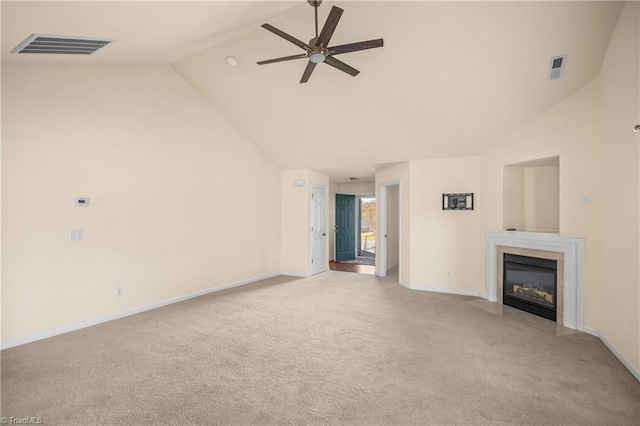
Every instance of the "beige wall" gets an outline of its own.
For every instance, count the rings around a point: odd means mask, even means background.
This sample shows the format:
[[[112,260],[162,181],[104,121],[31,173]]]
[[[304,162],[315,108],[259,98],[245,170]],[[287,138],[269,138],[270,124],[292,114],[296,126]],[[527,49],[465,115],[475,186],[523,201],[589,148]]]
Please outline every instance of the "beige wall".
[[[281,264],[280,269],[283,273],[304,276],[309,275],[310,249],[310,210],[309,193],[310,189],[308,171],[307,169],[281,171],[281,187],[280,191],[281,197]],[[305,185],[300,187],[293,185],[295,179],[304,179]]]
[[[524,164],[505,165],[503,172],[503,229],[513,229],[521,231],[525,231],[555,233],[559,233],[559,165],[544,165],[528,166]]]
[[[484,243],[486,232],[501,231],[503,221],[503,171],[505,165],[545,158],[559,156],[560,184],[560,212],[559,231],[562,236],[585,238],[584,315],[584,325],[597,328],[600,316],[599,284],[600,280],[600,252],[601,230],[600,224],[601,208],[600,137],[598,104],[599,100],[598,81],[594,80],[498,144],[491,150],[482,155],[482,190],[483,198],[482,231],[478,234]],[[590,194],[591,202],[588,206],[582,203],[582,194]]]
[[[301,276],[309,276],[311,271],[311,186],[316,185],[324,187],[326,196],[325,204],[327,216],[326,220],[328,234],[331,228],[329,228],[330,221],[329,212],[331,208],[329,201],[330,190],[328,176],[306,169],[281,171],[281,247],[280,251],[281,259],[281,271],[286,274]],[[329,254],[329,240],[327,239],[325,260],[326,264],[324,268],[328,268]],[[303,187],[296,187],[293,182],[297,179],[304,179],[305,183]]]
[[[599,294],[602,316],[597,328],[636,368],[640,370],[640,276],[639,267],[640,209],[640,170],[639,151],[640,137],[631,130],[636,124],[640,124],[640,61],[639,24],[640,6],[639,2],[626,2],[621,13],[604,60],[599,80],[600,100],[600,117],[602,140],[602,155],[601,159],[603,188],[602,199],[602,280]]]
[[[410,251],[411,273],[411,286],[466,291],[477,293],[484,293],[484,281],[481,274],[482,247],[477,236],[481,233],[481,159],[477,156],[453,158],[411,161],[410,219],[411,237]],[[475,205],[474,210],[456,211],[442,210],[442,193],[466,193],[474,193]]]
[[[342,194],[375,194],[375,184],[374,180],[369,182],[342,183],[338,183],[337,193]]]
[[[524,205],[525,229],[528,231],[558,233],[559,228],[559,166],[536,166],[536,167],[524,167]]]
[[[399,186],[397,185],[388,187],[387,192],[387,225],[386,229],[387,239],[387,262],[386,266],[388,270],[399,265],[399,248],[400,238],[399,231],[400,209]]]
[[[410,247],[410,233],[409,229],[410,217],[410,205],[409,201],[410,195],[410,175],[409,162],[405,162],[376,172],[375,185],[376,193],[376,200],[380,200],[380,186],[392,183],[399,184],[400,210],[400,218],[399,222],[400,230],[399,279],[401,283],[407,284],[410,283],[410,261],[409,257]],[[377,235],[376,246],[376,274],[379,275],[385,273],[379,268],[380,264],[379,251],[381,235]],[[377,212],[377,222],[381,224],[380,215],[380,210],[378,207]]]
[[[503,230],[510,229],[525,230],[525,196],[524,192],[525,184],[525,176],[523,167],[515,166],[504,166],[503,175],[503,196],[502,200],[503,206]]]
[[[280,237],[279,173],[271,162],[169,66],[82,66],[2,64],[2,196],[2,288],[3,342],[92,320],[183,295],[278,272]],[[75,196],[90,197],[90,208],[71,207]],[[83,229],[85,240],[72,242],[68,238],[69,229]],[[123,296],[115,297],[116,286],[122,287]]]

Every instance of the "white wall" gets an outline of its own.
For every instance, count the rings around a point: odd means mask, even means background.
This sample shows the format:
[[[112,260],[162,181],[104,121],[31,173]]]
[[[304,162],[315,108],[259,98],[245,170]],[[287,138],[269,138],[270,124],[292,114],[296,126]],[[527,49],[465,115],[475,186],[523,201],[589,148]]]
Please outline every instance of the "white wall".
[[[279,174],[274,165],[169,66],[83,66],[2,64],[2,196],[2,297],[2,337],[4,342],[77,324],[183,295],[280,271],[280,235]],[[90,208],[72,207],[72,198],[80,195],[91,198]],[[83,229],[84,241],[70,242],[68,237],[69,229]],[[115,286],[123,287],[123,297],[115,297]]]
[[[410,287],[451,290],[480,294],[484,293],[484,283],[481,278],[482,248],[478,238],[481,233],[481,159],[477,156],[410,161],[411,188],[410,193],[410,216],[411,238],[410,250],[411,274]],[[442,210],[442,193],[474,193],[475,210]]]
[[[640,273],[639,269],[640,247],[640,158],[640,136],[632,131],[633,127],[640,123],[640,26],[639,22],[640,6],[638,2],[627,1],[624,5],[604,60],[599,81],[602,155],[601,160],[603,189],[602,196],[602,278],[599,294],[602,316],[597,328],[636,368],[640,370]]]

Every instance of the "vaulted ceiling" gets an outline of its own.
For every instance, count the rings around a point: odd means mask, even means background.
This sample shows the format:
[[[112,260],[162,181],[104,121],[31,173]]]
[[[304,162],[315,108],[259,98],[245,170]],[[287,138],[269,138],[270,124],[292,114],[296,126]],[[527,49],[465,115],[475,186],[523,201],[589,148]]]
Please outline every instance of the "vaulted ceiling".
[[[9,62],[84,63],[156,63],[170,64],[281,168],[308,168],[323,171],[339,181],[351,175],[365,179],[384,164],[414,159],[479,154],[597,76],[621,7],[620,2],[366,2],[324,2],[319,9],[321,27],[333,4],[345,10],[331,43],[335,45],[384,37],[385,47],[341,55],[340,59],[361,71],[356,78],[320,63],[307,84],[299,84],[306,59],[259,66],[256,61],[301,53],[302,49],[259,27],[266,22],[306,42],[314,36],[313,9],[305,2],[207,2],[2,2],[2,61]],[[9,52],[31,32],[112,38],[117,41],[91,57],[13,55]],[[551,81],[546,78],[550,57],[563,54],[568,55],[563,79]],[[226,63],[227,56],[234,56],[239,64],[233,68]]]

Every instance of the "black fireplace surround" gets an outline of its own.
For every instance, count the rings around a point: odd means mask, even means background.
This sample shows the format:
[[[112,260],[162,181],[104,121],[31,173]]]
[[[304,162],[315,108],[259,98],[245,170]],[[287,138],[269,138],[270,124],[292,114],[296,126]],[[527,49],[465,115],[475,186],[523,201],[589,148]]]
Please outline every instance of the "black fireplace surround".
[[[557,321],[557,261],[555,260],[510,254],[505,253],[503,259],[504,271],[503,278],[503,304],[517,308],[553,321]]]

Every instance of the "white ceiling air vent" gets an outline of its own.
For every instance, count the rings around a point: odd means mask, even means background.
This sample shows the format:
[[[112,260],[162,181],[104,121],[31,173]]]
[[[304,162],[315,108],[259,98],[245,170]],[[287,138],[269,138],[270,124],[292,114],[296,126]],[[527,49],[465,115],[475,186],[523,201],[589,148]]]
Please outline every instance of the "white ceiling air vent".
[[[551,80],[559,79],[562,77],[566,61],[566,55],[560,55],[562,56],[551,57],[549,65],[549,71],[548,78]]]
[[[15,48],[10,52],[16,54],[54,54],[65,55],[69,54],[74,55],[90,55],[113,41],[114,40],[69,36],[65,36],[42,34],[32,34]]]

